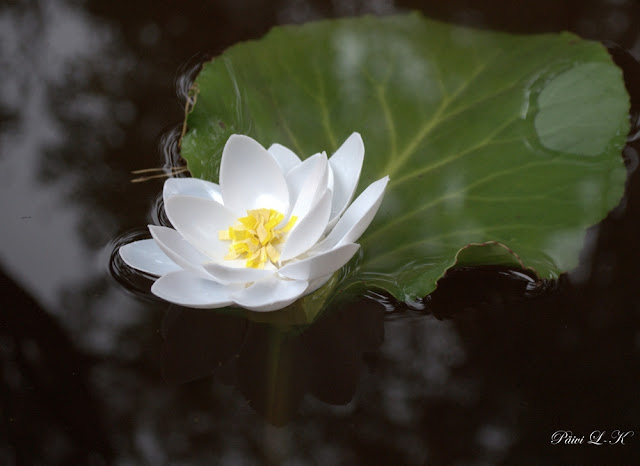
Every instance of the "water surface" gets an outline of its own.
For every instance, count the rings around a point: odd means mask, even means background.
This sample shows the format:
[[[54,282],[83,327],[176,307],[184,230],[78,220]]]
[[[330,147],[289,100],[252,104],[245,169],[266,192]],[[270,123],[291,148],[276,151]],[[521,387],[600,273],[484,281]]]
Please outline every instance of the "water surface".
[[[385,14],[420,7],[427,15],[461,24],[519,32],[571,30],[587,38],[609,41],[632,96],[636,136],[640,101],[640,57],[639,5],[631,0],[522,4],[501,1],[473,9],[468,2],[320,1],[305,0],[161,3],[148,1],[19,0],[0,5],[0,118],[1,266],[4,304],[0,321],[0,457],[3,464],[217,463],[384,464],[529,464],[554,463],[610,464],[633,461],[640,451],[640,405],[637,394],[640,359],[640,299],[636,284],[640,231],[639,139],[632,136],[624,154],[629,173],[625,199],[600,225],[590,230],[579,268],[557,283],[532,284],[526,278],[493,268],[453,273],[442,282],[437,293],[408,310],[383,299],[359,301],[294,335],[241,318],[175,308],[145,296],[150,282],[139,277],[128,291],[108,271],[115,238],[137,234],[141,225],[158,222],[157,198],[162,180],[131,184],[132,170],[162,166],[174,149],[171,136],[181,124],[188,73],[198,61],[237,42],[262,36],[272,25],[367,12]],[[636,432],[624,445],[551,445],[551,435],[560,429],[587,436],[594,430]]]

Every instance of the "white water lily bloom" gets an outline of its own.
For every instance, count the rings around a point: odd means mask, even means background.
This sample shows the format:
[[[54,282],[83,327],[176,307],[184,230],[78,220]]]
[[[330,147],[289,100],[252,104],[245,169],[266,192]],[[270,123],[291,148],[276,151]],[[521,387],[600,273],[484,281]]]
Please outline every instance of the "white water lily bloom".
[[[214,308],[235,305],[256,311],[277,310],[316,290],[353,257],[359,247],[355,242],[370,224],[380,205],[389,178],[385,177],[371,184],[349,205],[357,186],[364,157],[364,146],[359,133],[353,133],[329,159],[323,152],[302,160],[286,147],[274,144],[267,150],[249,136],[231,135],[224,148],[220,168],[220,185],[196,178],[170,178],[165,182],[163,194],[166,213],[175,229],[152,225],[148,226],[153,239],[137,241],[121,247],[119,253],[126,264],[141,271],[158,276],[151,289],[154,294],[173,303],[194,308]]]

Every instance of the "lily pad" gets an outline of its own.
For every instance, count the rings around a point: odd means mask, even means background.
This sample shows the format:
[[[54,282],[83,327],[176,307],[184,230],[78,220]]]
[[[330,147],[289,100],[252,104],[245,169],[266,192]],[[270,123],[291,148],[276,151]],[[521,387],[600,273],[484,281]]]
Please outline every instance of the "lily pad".
[[[569,33],[524,36],[458,27],[414,15],[344,19],[275,28],[260,40],[237,44],[203,67],[192,90],[195,104],[187,113],[188,130],[181,141],[182,153],[193,176],[217,181],[222,147],[232,133],[248,134],[267,147],[275,142],[288,146],[303,159],[325,149],[330,155],[354,130],[361,133],[367,149],[359,189],[387,174],[392,178],[377,217],[360,240],[362,254],[332,282],[336,290],[382,288],[405,302],[422,297],[434,290],[437,280],[457,263],[492,263],[516,265],[534,270],[541,278],[553,278],[575,266],[587,227],[600,221],[621,199],[626,174],[620,154],[628,131],[629,102],[621,74],[601,44],[580,39]]]

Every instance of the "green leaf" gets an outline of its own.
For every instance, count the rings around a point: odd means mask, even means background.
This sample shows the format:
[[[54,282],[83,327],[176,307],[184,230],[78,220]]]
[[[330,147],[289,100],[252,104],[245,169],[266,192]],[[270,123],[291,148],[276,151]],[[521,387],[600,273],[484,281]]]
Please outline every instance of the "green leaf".
[[[456,264],[500,263],[528,267],[544,278],[553,278],[576,265],[587,227],[599,221],[618,203],[624,188],[625,172],[620,154],[628,129],[629,102],[620,73],[601,44],[580,39],[569,33],[524,36],[462,28],[412,15],[381,18],[365,17],[274,28],[264,39],[238,44],[204,66],[193,87],[198,101],[187,117],[188,130],[182,141],[182,153],[193,176],[217,181],[222,146],[233,132],[252,136],[267,147],[276,141],[291,148],[303,158],[320,151],[333,152],[354,130],[362,133],[366,152],[359,190],[388,173],[391,180],[382,205],[374,222],[360,240],[362,256],[343,270],[335,285],[339,291],[381,288],[406,301],[430,294],[445,271]],[[487,242],[492,247],[466,247]]]

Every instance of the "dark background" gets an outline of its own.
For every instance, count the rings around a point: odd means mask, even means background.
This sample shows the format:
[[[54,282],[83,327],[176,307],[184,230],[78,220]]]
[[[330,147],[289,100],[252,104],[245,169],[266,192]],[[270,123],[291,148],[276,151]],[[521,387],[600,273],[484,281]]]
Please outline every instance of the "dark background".
[[[636,265],[640,256],[640,187],[636,133],[640,100],[640,34],[640,3],[630,0],[549,2],[424,2],[344,0],[129,1],[11,0],[0,3],[0,266],[3,298],[0,313],[0,464],[244,464],[259,463],[318,464],[634,464],[640,452],[640,301]],[[507,271],[489,268],[450,274],[419,311],[364,299],[326,317],[301,335],[286,335],[236,317],[171,308],[146,296],[150,282],[132,276],[110,257],[117,244],[140,235],[142,226],[156,220],[162,180],[131,184],[131,170],[159,166],[176,157],[175,136],[182,121],[185,91],[196,64],[237,42],[262,36],[274,25],[365,13],[386,14],[420,8],[426,15],[454,23],[521,33],[570,30],[586,38],[605,41],[623,70],[632,101],[633,132],[623,157],[630,173],[624,200],[600,225],[590,230],[579,268],[556,283],[532,285]],[[586,437],[594,430],[636,432],[624,445],[550,445],[551,434],[562,429]],[[275,344],[281,350],[275,358],[268,354]]]

